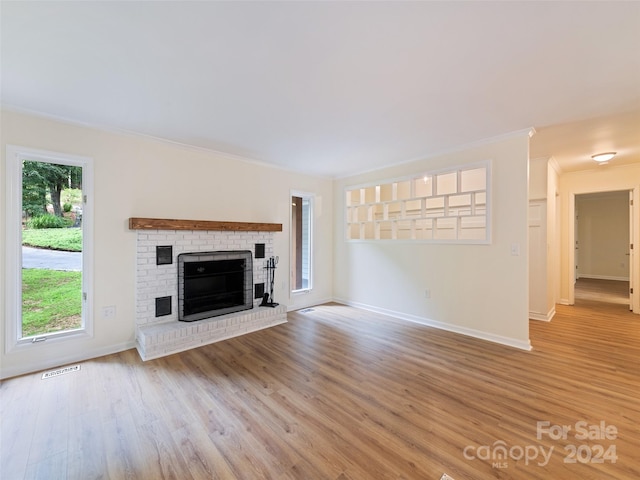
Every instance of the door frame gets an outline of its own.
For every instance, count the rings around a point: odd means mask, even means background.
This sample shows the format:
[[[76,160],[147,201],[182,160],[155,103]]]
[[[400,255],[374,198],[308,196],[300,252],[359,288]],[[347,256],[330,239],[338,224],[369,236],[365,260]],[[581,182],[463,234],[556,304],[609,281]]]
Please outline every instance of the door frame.
[[[570,192],[568,196],[568,224],[567,228],[568,238],[567,244],[568,248],[567,252],[568,282],[568,304],[575,305],[575,213],[576,194],[577,195],[618,191],[631,191],[635,208],[640,204],[640,185],[630,187],[619,186],[619,188],[611,187],[596,190],[578,191]],[[630,284],[635,286],[633,294],[630,295],[631,301],[631,307],[630,309],[633,313],[640,314],[640,288],[636,287],[640,284],[638,263],[640,259],[640,255],[634,255],[630,260],[630,275],[634,275],[630,280]],[[630,235],[633,240],[634,247],[637,248],[640,238],[640,222],[635,222],[630,228]]]

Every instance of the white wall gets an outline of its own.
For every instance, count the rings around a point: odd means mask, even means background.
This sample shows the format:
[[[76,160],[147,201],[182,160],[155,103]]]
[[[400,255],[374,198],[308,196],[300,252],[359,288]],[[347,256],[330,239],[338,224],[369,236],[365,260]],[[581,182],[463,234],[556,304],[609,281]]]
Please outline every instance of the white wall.
[[[560,265],[560,219],[559,189],[558,185],[559,181],[559,167],[556,161],[550,157],[547,167],[547,247],[548,251],[547,258],[547,308],[553,311],[549,318],[551,318],[555,312],[555,306],[558,302],[560,295],[559,289],[561,272]]]
[[[127,228],[128,217],[148,217],[283,223],[284,231],[275,235],[274,251],[280,258],[275,298],[293,309],[332,299],[332,183],[330,179],[307,176],[240,160],[217,153],[185,147],[144,137],[110,132],[9,111],[2,111],[2,122],[0,178],[0,238],[5,238],[5,157],[7,144],[90,157],[94,159],[95,185],[94,337],[85,341],[45,342],[9,354],[2,352],[0,373],[3,377],[54,366],[132,347],[134,338],[135,245],[136,233]],[[290,193],[292,189],[316,194],[315,263],[314,290],[310,294],[289,298],[289,257]],[[0,254],[0,298],[5,306],[5,248]],[[116,319],[104,320],[98,314],[104,305],[116,305]],[[0,313],[0,335],[4,344],[6,318],[3,307]]]
[[[577,267],[578,277],[617,280],[629,280],[629,195],[627,191],[597,194],[576,195],[576,209],[578,220],[578,234]]]
[[[529,246],[530,318],[540,320],[550,321],[555,314],[555,306],[558,296],[558,280],[560,275],[559,264],[559,248],[557,208],[558,180],[557,164],[552,157],[530,159],[529,166],[529,197],[530,201],[529,210]]]
[[[527,219],[528,197],[528,131],[438,156],[336,181],[334,191],[335,242],[334,259],[335,263],[334,294],[338,301],[388,313],[419,322],[523,348],[530,348],[528,330]],[[346,242],[344,228],[345,188],[481,161],[492,160],[493,237],[491,245],[454,245],[405,242]],[[511,256],[511,244],[519,245],[521,255]],[[431,299],[425,298],[424,289],[431,290]]]
[[[560,263],[561,267],[560,290],[560,303],[574,304],[573,272],[575,263],[575,251],[573,247],[575,239],[574,226],[575,196],[580,194],[598,192],[621,190],[634,190],[634,205],[640,205],[640,163],[617,167],[613,165],[600,166],[591,170],[565,173],[561,174],[559,180],[561,224],[561,236]],[[636,254],[634,259],[632,284],[640,287],[640,255]],[[636,221],[633,227],[636,243],[640,240],[640,216],[638,212],[639,208],[635,208],[635,215]],[[635,313],[640,313],[640,288],[634,288],[633,309]]]
[[[548,165],[549,161],[548,157],[530,159],[529,164],[529,200],[547,200],[547,195]]]

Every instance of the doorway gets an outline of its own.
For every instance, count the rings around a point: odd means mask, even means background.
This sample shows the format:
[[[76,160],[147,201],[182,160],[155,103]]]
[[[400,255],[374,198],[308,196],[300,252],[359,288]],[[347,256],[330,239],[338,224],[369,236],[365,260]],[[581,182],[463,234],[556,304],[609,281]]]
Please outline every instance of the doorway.
[[[625,304],[632,310],[630,287],[632,266],[630,244],[630,238],[632,233],[631,220],[630,192],[626,190],[581,194],[575,196],[574,233],[574,298],[576,303],[587,301],[621,304]]]

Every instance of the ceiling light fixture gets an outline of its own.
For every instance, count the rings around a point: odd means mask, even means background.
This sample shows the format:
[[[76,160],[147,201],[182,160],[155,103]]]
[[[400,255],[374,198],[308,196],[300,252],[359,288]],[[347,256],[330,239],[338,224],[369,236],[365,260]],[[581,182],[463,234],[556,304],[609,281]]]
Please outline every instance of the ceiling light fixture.
[[[602,153],[594,155],[591,158],[595,161],[599,163],[603,163],[608,161],[612,159],[616,154],[616,152],[605,152],[607,153]]]

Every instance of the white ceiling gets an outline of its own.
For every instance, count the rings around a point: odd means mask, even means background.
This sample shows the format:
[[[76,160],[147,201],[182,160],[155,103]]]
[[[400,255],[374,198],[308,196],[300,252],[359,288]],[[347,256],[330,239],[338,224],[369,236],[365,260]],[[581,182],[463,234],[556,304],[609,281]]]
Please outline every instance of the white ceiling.
[[[2,103],[5,107],[30,111],[97,126],[140,133],[191,145],[221,151],[313,174],[341,176],[428,156],[491,137],[533,127],[539,132],[532,138],[531,157],[554,156],[566,171],[593,167],[589,156],[606,149],[620,152],[612,164],[640,162],[640,2],[90,2],[1,2]]]

